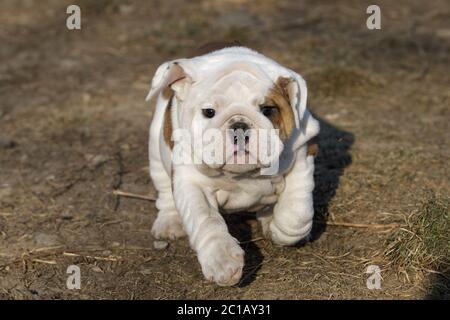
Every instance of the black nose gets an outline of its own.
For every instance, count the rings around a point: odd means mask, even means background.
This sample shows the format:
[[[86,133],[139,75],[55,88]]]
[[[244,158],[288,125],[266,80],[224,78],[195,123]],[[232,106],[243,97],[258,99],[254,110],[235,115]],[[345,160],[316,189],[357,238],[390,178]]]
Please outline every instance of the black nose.
[[[249,140],[249,131],[247,131],[249,128],[248,124],[244,122],[234,122],[230,127],[231,130],[233,130],[232,138],[235,145],[239,145],[243,146],[244,144],[248,144]]]
[[[245,133],[249,128],[249,126],[244,122],[236,122],[232,124],[230,128],[235,131],[239,130],[239,129],[243,131]]]

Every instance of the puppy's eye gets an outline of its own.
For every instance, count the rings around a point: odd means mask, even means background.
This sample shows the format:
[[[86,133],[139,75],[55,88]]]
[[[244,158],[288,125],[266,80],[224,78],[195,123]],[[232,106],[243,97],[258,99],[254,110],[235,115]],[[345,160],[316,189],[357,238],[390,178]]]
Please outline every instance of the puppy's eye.
[[[279,109],[275,106],[261,106],[260,109],[263,115],[269,118],[276,114],[276,113],[278,110]]]
[[[213,118],[215,114],[215,110],[211,108],[204,108],[206,109],[202,109],[202,114],[207,118]]]

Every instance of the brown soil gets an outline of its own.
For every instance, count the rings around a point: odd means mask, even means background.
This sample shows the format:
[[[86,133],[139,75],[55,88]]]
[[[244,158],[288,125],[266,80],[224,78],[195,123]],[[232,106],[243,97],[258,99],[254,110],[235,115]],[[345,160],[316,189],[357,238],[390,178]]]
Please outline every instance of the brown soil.
[[[256,1],[236,0],[208,1],[156,0],[150,1],[78,0],[82,13],[82,31],[68,31],[65,25],[66,7],[75,1],[26,1],[2,0],[0,9],[0,299],[54,299],[119,298],[130,299],[205,298],[272,299],[411,298],[444,297],[448,291],[449,270],[404,270],[395,266],[384,254],[389,236],[395,228],[364,227],[344,224],[398,224],[430,197],[449,197],[450,9],[447,1],[381,1],[382,30],[369,31],[366,27],[366,9],[371,1],[348,1],[338,4],[333,1]],[[186,239],[172,242],[166,250],[154,250],[150,229],[156,213],[154,202],[113,196],[114,188],[143,195],[154,192],[148,173],[147,151],[148,129],[153,109],[144,101],[153,72],[160,63],[184,54],[202,43],[220,39],[237,39],[301,73],[309,83],[309,106],[322,121],[315,195],[318,222],[315,227],[313,241],[296,247],[280,248],[263,239],[252,215],[229,216],[230,228],[243,244],[247,254],[244,279],[239,287],[219,287],[204,280],[195,256]],[[368,290],[366,268],[370,264],[380,265],[382,278],[381,290]],[[81,290],[68,290],[66,268],[73,263],[81,267]]]

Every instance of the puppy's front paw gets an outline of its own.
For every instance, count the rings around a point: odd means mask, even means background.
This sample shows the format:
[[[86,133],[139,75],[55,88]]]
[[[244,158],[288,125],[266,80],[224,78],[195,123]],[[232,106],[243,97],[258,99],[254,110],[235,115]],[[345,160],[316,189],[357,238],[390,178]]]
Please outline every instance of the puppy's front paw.
[[[159,212],[157,217],[152,227],[151,234],[157,239],[167,239],[174,240],[177,238],[185,236],[186,234],[183,228],[182,221],[177,212],[173,213]]]
[[[215,238],[204,245],[198,252],[198,257],[204,275],[207,280],[215,282],[221,286],[231,286],[237,284],[241,277],[244,264],[244,252],[235,239],[229,235],[222,238]]]

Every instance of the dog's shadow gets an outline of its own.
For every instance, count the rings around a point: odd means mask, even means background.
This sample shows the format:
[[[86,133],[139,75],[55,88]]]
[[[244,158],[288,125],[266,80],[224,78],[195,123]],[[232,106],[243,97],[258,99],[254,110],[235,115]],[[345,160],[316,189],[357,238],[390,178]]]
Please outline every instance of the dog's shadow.
[[[443,265],[436,267],[438,273],[432,274],[429,280],[431,284],[430,288],[429,288],[425,299],[430,300],[450,300],[450,269],[448,265]]]
[[[351,132],[344,131],[319,118],[314,115],[320,122],[320,132],[318,136],[314,138],[314,142],[318,144],[319,150],[315,160],[315,188],[313,193],[315,214],[313,228],[311,234],[310,241],[317,241],[326,230],[326,224],[329,214],[329,203],[334,196],[340,180],[345,168],[351,164],[352,160],[349,150],[354,142],[354,136]],[[263,261],[263,256],[256,242],[252,241],[252,233],[251,220],[255,219],[255,215],[250,213],[245,213],[237,215],[224,215],[232,235],[239,240],[245,252],[245,261],[244,272],[238,287],[245,287],[254,281]],[[300,242],[296,247],[302,247],[306,242]]]
[[[315,171],[314,175],[315,185],[313,196],[315,213],[314,218],[315,222],[311,234],[311,242],[319,239],[326,229],[326,224],[329,214],[329,203],[335,195],[340,182],[340,178],[343,174],[345,169],[352,163],[352,158],[349,151],[355,140],[354,135],[350,132],[342,130],[323,120],[318,118],[320,122],[320,133],[315,139],[319,147],[319,151],[315,159]]]

